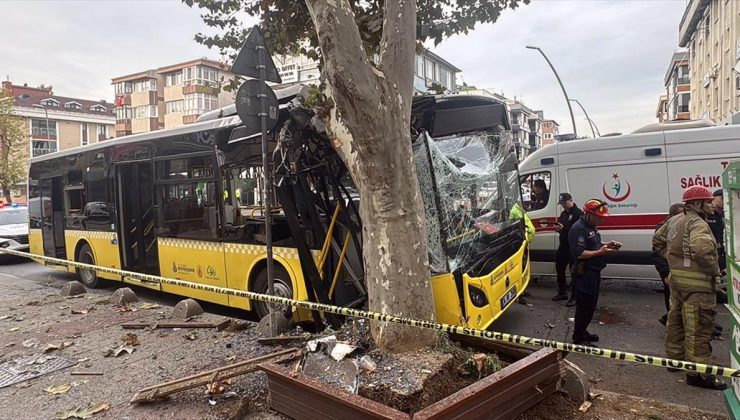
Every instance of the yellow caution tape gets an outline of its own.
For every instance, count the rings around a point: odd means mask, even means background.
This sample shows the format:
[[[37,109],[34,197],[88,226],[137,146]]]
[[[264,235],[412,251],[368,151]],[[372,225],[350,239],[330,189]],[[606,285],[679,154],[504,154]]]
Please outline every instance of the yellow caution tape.
[[[89,269],[138,279],[145,282],[167,284],[211,292],[220,293],[266,302],[331,313],[349,317],[362,318],[383,322],[396,323],[455,334],[477,337],[494,341],[502,341],[539,347],[543,347],[593,356],[660,367],[680,369],[689,372],[709,374],[740,379],[740,369],[710,365],[608,349],[593,347],[499,332],[402,317],[361,310],[311,302],[303,301],[240,290],[190,282],[181,280],[99,266],[7,249],[0,248],[0,254],[5,253],[22,257],[45,261],[57,265]]]

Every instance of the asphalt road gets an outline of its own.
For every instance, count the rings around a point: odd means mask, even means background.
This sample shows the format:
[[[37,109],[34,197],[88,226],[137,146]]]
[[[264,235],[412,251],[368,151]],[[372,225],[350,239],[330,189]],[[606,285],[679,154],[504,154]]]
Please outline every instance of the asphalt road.
[[[657,320],[664,312],[663,294],[655,292],[661,286],[655,281],[605,280],[602,284],[598,307],[589,331],[600,336],[600,347],[650,355],[663,356],[664,327]],[[711,411],[725,412],[721,392],[702,389],[685,385],[683,373],[671,373],[662,368],[578,354],[569,354],[567,359],[579,366],[589,377],[592,387],[608,391],[676,403]],[[518,304],[509,309],[493,326],[493,330],[555,340],[571,342],[574,308],[567,308],[563,302],[552,302],[551,297],[556,293],[554,278],[543,278],[530,285],[528,289],[531,296],[525,300],[533,306]],[[712,341],[713,355],[711,363],[729,367],[730,358],[728,326],[731,315],[723,305],[717,305],[717,322],[724,327],[723,341]],[[547,324],[555,327],[550,329]]]
[[[604,280],[596,315],[589,330],[602,338],[599,344],[603,347],[651,355],[663,355],[663,343],[664,327],[657,321],[664,311],[662,294],[656,291],[660,285],[656,282],[644,281]],[[641,397],[660,400],[718,412],[724,412],[724,404],[720,392],[686,386],[683,373],[670,373],[661,368],[570,353],[568,359],[581,367],[589,377],[594,388]],[[574,317],[574,308],[567,308],[563,302],[554,302],[550,299],[555,290],[554,279],[545,278],[533,281],[528,290],[531,296],[525,299],[531,305],[515,304],[494,324],[493,329],[498,331],[570,342],[573,322],[568,319]],[[74,279],[73,275],[49,269],[37,264],[24,261],[0,265],[0,273],[4,279],[18,277],[47,285],[59,285],[61,280]],[[730,314],[724,306],[718,305],[717,322],[725,328],[724,341],[713,341],[714,352],[711,363],[729,367],[729,337],[727,333]],[[170,305],[179,300],[176,296],[164,294],[136,287],[137,294],[147,299]],[[245,318],[250,318],[250,314],[212,305],[205,304],[204,309],[209,312]]]

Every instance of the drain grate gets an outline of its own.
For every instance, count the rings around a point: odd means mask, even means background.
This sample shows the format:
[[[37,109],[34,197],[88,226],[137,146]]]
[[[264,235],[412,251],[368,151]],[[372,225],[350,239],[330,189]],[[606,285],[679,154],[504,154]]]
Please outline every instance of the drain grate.
[[[74,365],[77,363],[60,357],[37,354],[38,355],[20,357],[0,364],[0,388],[2,388],[25,381],[63,369]]]

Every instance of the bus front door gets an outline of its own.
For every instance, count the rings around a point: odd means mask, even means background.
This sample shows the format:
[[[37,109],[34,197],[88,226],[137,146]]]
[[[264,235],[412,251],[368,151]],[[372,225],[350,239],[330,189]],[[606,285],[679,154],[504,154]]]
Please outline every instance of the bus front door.
[[[42,235],[44,255],[57,258],[66,258],[64,231],[64,218],[63,205],[64,201],[63,192],[63,184],[62,177],[39,179],[39,187],[41,199],[41,210],[43,223],[42,228]]]
[[[116,181],[118,194],[119,224],[123,262],[123,266],[125,270],[154,274],[159,274],[156,240],[154,229],[153,189],[152,184],[152,164],[148,162],[135,162],[118,164]],[[124,281],[148,286],[135,279],[124,278]]]

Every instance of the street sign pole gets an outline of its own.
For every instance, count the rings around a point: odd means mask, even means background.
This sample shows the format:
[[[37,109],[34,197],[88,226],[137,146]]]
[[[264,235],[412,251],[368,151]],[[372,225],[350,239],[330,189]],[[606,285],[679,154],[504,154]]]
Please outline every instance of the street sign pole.
[[[264,187],[264,200],[265,232],[266,254],[268,285],[268,295],[274,295],[273,253],[272,244],[272,234],[271,230],[272,224],[271,204],[272,198],[271,194],[272,188],[272,183],[269,164],[267,133],[268,129],[267,124],[268,117],[266,83],[266,62],[265,58],[266,48],[261,45],[257,46],[259,60],[258,65],[261,83],[259,96],[260,104],[261,134]],[[277,336],[276,326],[275,305],[270,302],[269,307],[270,331],[272,337]]]

